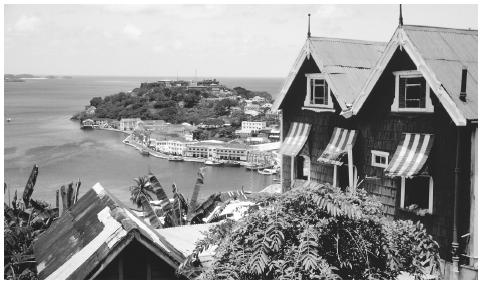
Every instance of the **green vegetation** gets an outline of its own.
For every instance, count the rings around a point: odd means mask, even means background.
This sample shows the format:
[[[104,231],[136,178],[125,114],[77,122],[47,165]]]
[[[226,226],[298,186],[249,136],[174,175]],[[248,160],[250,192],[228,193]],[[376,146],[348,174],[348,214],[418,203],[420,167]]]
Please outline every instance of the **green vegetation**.
[[[248,99],[258,96],[265,98],[270,102],[272,101],[271,95],[266,92],[256,92],[237,87],[232,90],[234,96],[241,96],[237,99],[225,98],[221,100],[211,100],[217,97],[213,92],[188,89],[181,87],[168,87],[153,86],[149,84],[142,84],[141,87],[135,89],[130,93],[122,92],[102,98],[100,97],[95,97],[90,100],[90,105],[96,107],[95,118],[115,119],[139,117],[143,120],[164,120],[170,123],[178,123],[187,122],[193,124],[198,124],[202,123],[209,124],[209,121],[214,119],[223,120],[223,123],[228,122],[236,126],[240,125],[242,119],[246,119],[242,115],[231,112],[231,107],[237,107],[242,108],[241,103],[241,99]],[[89,117],[84,111],[73,116],[73,119],[78,119],[82,120]]]
[[[439,262],[438,245],[419,223],[414,224],[410,221],[390,221],[382,215],[381,204],[363,190],[349,191],[345,192],[327,185],[308,182],[302,186],[280,195],[262,195],[256,199],[261,208],[237,222],[229,221],[212,227],[205,238],[197,242],[195,252],[178,268],[181,274],[202,279],[394,279],[404,272],[408,273],[417,279],[434,278],[439,275]],[[202,267],[199,257],[201,252],[212,246],[217,246],[213,262],[208,268]]]

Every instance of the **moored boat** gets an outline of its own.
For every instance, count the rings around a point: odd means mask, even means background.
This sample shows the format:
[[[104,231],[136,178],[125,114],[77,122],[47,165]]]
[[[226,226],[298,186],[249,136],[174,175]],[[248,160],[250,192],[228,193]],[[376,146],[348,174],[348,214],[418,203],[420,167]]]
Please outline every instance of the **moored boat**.
[[[264,165],[254,163],[250,163],[245,166],[247,170],[257,170],[262,169],[267,167]]]
[[[258,169],[258,173],[265,175],[273,175],[278,173],[278,170],[276,169],[270,168],[266,168],[264,169]]]
[[[141,150],[141,154],[145,156],[149,156],[150,154],[149,150],[145,148]]]
[[[239,167],[241,165],[240,162],[236,161],[225,161],[224,164],[225,166],[232,167]]]
[[[184,161],[184,158],[181,156],[172,156],[172,155],[168,157],[168,160],[171,161]]]
[[[211,166],[219,166],[223,164],[222,162],[214,160],[207,160],[203,163],[206,165]]]

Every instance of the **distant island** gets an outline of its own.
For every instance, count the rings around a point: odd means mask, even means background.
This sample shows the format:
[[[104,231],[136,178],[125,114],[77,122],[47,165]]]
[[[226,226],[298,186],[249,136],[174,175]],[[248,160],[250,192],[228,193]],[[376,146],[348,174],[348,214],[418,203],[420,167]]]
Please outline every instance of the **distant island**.
[[[240,126],[243,121],[265,121],[269,124],[278,124],[277,116],[271,113],[272,99],[271,95],[266,92],[248,90],[242,87],[228,88],[215,79],[209,79],[200,81],[166,80],[151,82],[141,83],[139,87],[129,92],[122,92],[109,96],[92,98],[89,105],[82,111],[74,115],[72,119],[76,120],[95,119],[107,119],[120,120],[124,118],[139,118],[143,120],[160,120],[174,124],[188,123],[192,125],[225,126],[211,130],[205,128],[198,136],[203,138],[218,137],[233,138],[236,128]]]
[[[56,76],[50,75],[44,76],[40,76],[29,74],[5,74],[4,77],[4,82],[23,82],[27,79],[70,79],[73,77],[69,76]]]

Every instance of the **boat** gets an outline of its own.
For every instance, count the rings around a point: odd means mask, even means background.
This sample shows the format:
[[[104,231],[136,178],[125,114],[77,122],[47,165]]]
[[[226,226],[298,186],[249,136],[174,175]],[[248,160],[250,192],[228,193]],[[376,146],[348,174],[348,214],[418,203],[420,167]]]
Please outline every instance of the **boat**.
[[[181,156],[169,156],[168,159],[170,161],[184,161],[184,158]]]
[[[266,168],[264,169],[258,169],[258,173],[265,175],[273,175],[278,173],[278,170],[276,169],[270,168]]]
[[[266,166],[261,164],[251,163],[250,163],[246,165],[246,169],[249,170],[258,170],[266,168]]]
[[[203,163],[206,165],[211,166],[219,166],[223,164],[222,162],[214,160],[207,160]]]
[[[9,117],[8,119],[7,117],[7,122],[11,122],[12,119]]]
[[[149,150],[145,148],[141,150],[141,154],[145,156],[149,156],[150,154]]]
[[[224,164],[225,166],[232,167],[239,167],[241,165],[240,162],[236,161],[225,161]]]

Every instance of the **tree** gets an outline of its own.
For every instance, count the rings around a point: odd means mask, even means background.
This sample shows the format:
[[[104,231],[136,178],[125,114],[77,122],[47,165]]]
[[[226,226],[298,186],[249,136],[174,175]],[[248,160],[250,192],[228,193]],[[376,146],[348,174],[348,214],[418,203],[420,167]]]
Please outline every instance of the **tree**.
[[[148,177],[144,176],[142,176],[135,179],[134,178],[135,184],[135,185],[130,188],[131,195],[130,199],[138,208],[142,207],[143,203],[143,199],[147,199],[148,201],[153,200],[149,192],[155,194],[149,186],[150,184]]]
[[[426,232],[421,224],[403,221],[390,221],[383,216],[380,202],[362,190],[346,191],[308,181],[302,186],[280,195],[273,196],[260,194],[256,200],[259,210],[253,211],[237,223],[227,222],[211,228],[205,238],[197,242],[195,250],[179,268],[182,274],[200,274],[199,279],[395,279],[402,272],[408,272],[418,279],[429,278],[439,272],[438,244]],[[216,253],[209,268],[200,267],[199,253],[211,246],[217,246]]]
[[[100,97],[95,97],[90,100],[90,105],[96,107],[96,108],[101,104],[103,103],[103,99]]]

